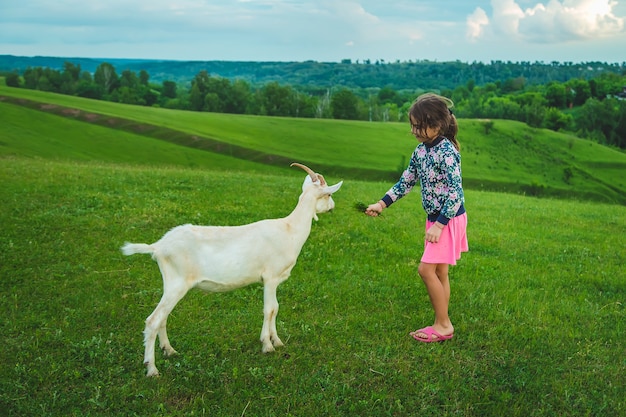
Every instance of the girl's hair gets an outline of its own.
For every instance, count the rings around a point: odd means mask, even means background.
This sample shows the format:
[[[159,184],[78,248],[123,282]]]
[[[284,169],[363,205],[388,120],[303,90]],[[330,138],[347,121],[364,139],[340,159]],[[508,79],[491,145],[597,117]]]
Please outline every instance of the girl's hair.
[[[460,150],[460,145],[456,137],[458,131],[458,127],[456,118],[452,112],[453,102],[448,98],[432,93],[426,93],[418,97],[413,103],[408,112],[410,123],[412,119],[421,131],[424,133],[427,127],[439,129],[439,135],[444,136],[451,141],[457,150]]]

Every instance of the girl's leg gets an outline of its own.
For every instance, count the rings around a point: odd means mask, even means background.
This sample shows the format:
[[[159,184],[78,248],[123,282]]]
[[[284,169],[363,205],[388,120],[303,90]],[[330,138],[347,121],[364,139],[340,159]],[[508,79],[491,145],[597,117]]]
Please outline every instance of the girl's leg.
[[[448,315],[448,309],[450,297],[450,287],[448,275],[448,270],[449,266],[446,264],[431,264],[421,262],[418,268],[418,272],[426,287],[435,315],[435,320],[432,326],[440,335],[449,335],[453,333],[454,329]],[[426,334],[417,331],[416,335],[421,338],[428,338]]]
[[[449,264],[437,264],[436,273],[442,285],[444,292],[446,300],[446,305],[449,306],[450,294],[450,287],[448,274],[449,268]]]

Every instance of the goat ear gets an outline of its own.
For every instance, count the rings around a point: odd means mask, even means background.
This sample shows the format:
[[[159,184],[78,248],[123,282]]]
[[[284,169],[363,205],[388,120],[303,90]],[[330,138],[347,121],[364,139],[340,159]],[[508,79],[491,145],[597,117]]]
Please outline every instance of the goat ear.
[[[340,182],[332,186],[328,186],[325,188],[325,192],[328,194],[332,194],[339,190],[343,183],[343,181],[340,181]]]
[[[304,180],[302,186],[302,191],[303,191],[309,186],[312,184],[313,184],[313,182],[310,176],[307,175]]]

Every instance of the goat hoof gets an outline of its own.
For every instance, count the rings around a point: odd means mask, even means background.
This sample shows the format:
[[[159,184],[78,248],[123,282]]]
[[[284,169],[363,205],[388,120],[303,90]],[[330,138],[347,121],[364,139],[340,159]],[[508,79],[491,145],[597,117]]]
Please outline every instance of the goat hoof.
[[[264,353],[268,353],[273,352],[275,351],[274,346],[270,343],[266,344],[265,343],[262,349],[263,354]]]
[[[158,369],[157,369],[155,365],[149,362],[144,362],[144,364],[147,368],[146,378],[147,377],[158,377],[159,375]]]
[[[163,347],[162,350],[164,356],[166,357],[170,357],[178,355],[178,352],[174,349],[170,347],[170,348]]]

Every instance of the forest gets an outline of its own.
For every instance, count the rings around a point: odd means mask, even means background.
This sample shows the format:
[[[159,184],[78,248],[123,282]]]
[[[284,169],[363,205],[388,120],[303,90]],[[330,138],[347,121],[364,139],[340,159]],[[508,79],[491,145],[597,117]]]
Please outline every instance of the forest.
[[[86,61],[65,59],[60,68],[56,57],[53,66],[22,66],[33,61],[10,60],[0,55],[0,72],[9,87],[33,89],[128,104],[186,110],[290,117],[325,118],[391,122],[405,122],[408,108],[417,95],[430,90],[453,99],[455,115],[462,118],[505,119],[521,121],[531,126],[566,132],[606,145],[626,149],[626,65],[599,63],[508,63],[500,62],[467,64],[458,62],[436,63],[425,61],[388,63],[380,62],[353,63],[347,60],[336,64],[311,62],[297,63],[250,63],[206,62],[184,63],[153,61],[115,61],[119,67],[110,62]],[[184,68],[198,71],[185,76]],[[157,71],[156,77],[148,71]]]

